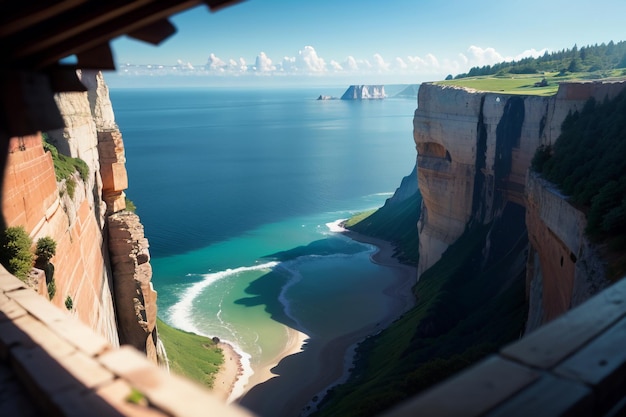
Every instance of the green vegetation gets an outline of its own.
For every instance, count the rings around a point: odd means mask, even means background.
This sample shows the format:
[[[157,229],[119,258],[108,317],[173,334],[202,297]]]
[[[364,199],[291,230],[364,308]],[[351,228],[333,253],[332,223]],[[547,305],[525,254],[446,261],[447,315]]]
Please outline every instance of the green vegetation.
[[[45,151],[51,153],[54,165],[56,180],[60,181],[69,179],[74,172],[78,172],[82,180],[85,181],[89,178],[89,168],[85,161],[79,158],[74,158],[61,154],[53,144],[49,142],[49,138],[47,134],[43,133],[42,136],[44,140],[43,145]],[[68,193],[72,197],[73,195],[68,188]]]
[[[538,149],[532,161],[532,169],[559,187],[564,194],[568,196],[570,202],[586,213],[588,222],[586,233],[595,243],[608,243],[609,257],[613,258],[612,275],[621,274],[626,270],[626,260],[622,254],[626,247],[626,117],[626,91],[611,100],[605,100],[601,103],[591,98],[581,111],[568,115],[562,126],[562,133],[552,146]]]
[[[458,75],[454,78],[460,78],[497,75],[501,76],[527,74],[556,73],[562,74],[583,72],[596,74],[599,78],[605,78],[607,74],[614,70],[626,68],[626,41],[615,43],[611,40],[608,44],[590,45],[579,48],[575,45],[571,48],[551,53],[545,52],[543,56],[537,58],[529,57],[517,61],[503,62],[492,65],[471,68],[468,73]]]
[[[132,201],[127,197],[125,197],[126,210],[131,212],[134,213],[136,212],[136,207],[133,201]]]
[[[31,250],[32,244],[32,240],[22,226],[6,228],[0,236],[0,263],[12,274],[23,281],[26,281],[29,272],[34,264],[35,257]]]
[[[147,403],[147,399],[143,393],[137,389],[133,387],[130,392],[126,398],[126,401],[133,404],[140,405],[146,405]]]
[[[49,299],[52,299],[56,293],[56,284],[54,280],[54,265],[49,261],[56,253],[56,248],[57,244],[55,240],[48,236],[37,239],[35,254],[37,258],[35,263],[36,267],[43,269],[45,274]]]
[[[360,345],[355,370],[347,383],[333,389],[323,402],[321,410],[314,416],[370,416],[375,415],[469,366],[506,343],[517,338],[522,330],[526,312],[523,270],[514,270],[510,267],[524,251],[527,241],[522,237],[503,247],[502,255],[486,261],[482,253],[490,227],[480,227],[468,231],[445,252],[441,260],[423,274],[414,289],[417,299],[416,306],[378,335],[370,338]],[[502,225],[502,236],[509,232]],[[523,216],[523,210],[517,216]]]
[[[51,301],[54,297],[56,293],[56,283],[53,278],[51,281],[47,283],[47,290],[49,297],[49,298]]]
[[[387,204],[379,209],[359,214],[348,220],[343,226],[349,229],[362,234],[379,238],[392,242],[396,245],[396,252],[394,256],[401,262],[412,265],[416,265],[418,261],[418,251],[419,243],[416,225],[420,215],[421,199],[420,193],[416,192],[413,196],[400,203],[391,205]]]
[[[48,236],[37,239],[35,255],[40,259],[45,262],[49,262],[52,257],[56,254],[56,248],[57,244],[55,240]]]
[[[485,91],[501,92],[507,94],[554,95],[558,88],[558,83],[568,80],[595,79],[601,79],[626,76],[626,42],[622,42],[588,46],[578,49],[576,45],[571,49],[546,54],[537,58],[525,58],[519,61],[506,62],[480,67],[472,67],[468,73],[460,74],[455,77],[449,75],[446,80],[438,83],[444,85],[453,85]]]
[[[64,303],[67,310],[70,311],[73,309],[73,300],[71,296],[69,295],[67,295],[65,300]]]
[[[168,325],[161,320],[157,318],[157,325],[159,337],[163,343],[167,354],[171,371],[195,380],[212,389],[215,377],[224,361],[222,350],[217,346],[216,341],[193,333],[183,331],[172,327]]]

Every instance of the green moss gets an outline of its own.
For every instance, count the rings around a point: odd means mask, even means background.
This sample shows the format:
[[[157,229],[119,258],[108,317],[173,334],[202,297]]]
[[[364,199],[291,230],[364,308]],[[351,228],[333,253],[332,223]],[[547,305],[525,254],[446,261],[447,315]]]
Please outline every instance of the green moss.
[[[80,177],[85,182],[89,176],[89,168],[85,161],[79,158],[73,158],[59,153],[57,148],[48,141],[48,135],[42,134],[44,140],[43,145],[45,151],[50,152],[53,160],[56,179],[58,181],[67,180],[76,172],[78,172]]]
[[[171,371],[195,380],[208,387],[212,388],[215,377],[224,361],[223,352],[212,339],[174,328],[166,324],[158,318],[157,323],[158,333],[167,353],[168,358]]]

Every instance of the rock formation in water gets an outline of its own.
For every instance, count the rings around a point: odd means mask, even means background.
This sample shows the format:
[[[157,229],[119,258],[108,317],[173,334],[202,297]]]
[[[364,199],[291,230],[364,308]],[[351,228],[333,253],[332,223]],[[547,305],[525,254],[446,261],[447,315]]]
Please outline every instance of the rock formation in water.
[[[384,85],[351,85],[344,93],[341,98],[343,100],[360,100],[379,99],[383,99],[386,97]]]
[[[584,237],[584,216],[571,206],[546,183],[526,174],[537,146],[552,144],[560,134],[560,127],[567,114],[581,108],[590,96],[600,100],[615,97],[626,85],[622,82],[579,82],[561,84],[557,95],[548,97],[509,95],[431,84],[422,84],[419,91],[419,105],[414,118],[414,138],[418,152],[418,181],[423,200],[421,215],[418,225],[420,248],[419,275],[435,264],[445,250],[472,224],[488,224],[500,216],[507,204],[514,204],[525,208],[530,244],[527,266],[527,289],[530,300],[528,330],[557,316],[582,301],[607,284],[594,251]]]
[[[82,71],[80,77],[88,92],[58,94],[55,98],[65,122],[65,128],[47,133],[49,140],[62,154],[85,161],[89,169],[87,177],[83,179],[77,171],[66,179],[56,180],[51,153],[44,151],[41,135],[12,138],[4,186],[3,213],[8,226],[23,225],[35,242],[42,237],[49,236],[57,242],[56,254],[52,259],[56,289],[52,302],[61,307],[70,306],[73,314],[108,339],[114,346],[123,343],[130,343],[156,361],[156,295],[150,283],[151,275],[147,241],[143,234],[143,228],[137,216],[125,211],[125,196],[123,191],[128,187],[122,136],[115,122],[107,87],[100,72]],[[47,296],[46,281],[38,284],[38,291]]]

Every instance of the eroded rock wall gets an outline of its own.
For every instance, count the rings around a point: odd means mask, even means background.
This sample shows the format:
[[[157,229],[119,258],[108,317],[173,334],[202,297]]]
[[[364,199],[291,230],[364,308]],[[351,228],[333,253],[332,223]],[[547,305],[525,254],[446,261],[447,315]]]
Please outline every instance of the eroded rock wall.
[[[129,344],[146,353],[151,360],[157,363],[156,299],[157,295],[151,284],[152,270],[149,262],[150,258],[148,249],[149,245],[144,233],[144,228],[136,214],[123,210],[108,217],[108,241],[114,278],[114,290],[120,334],[120,343]]]
[[[528,329],[550,320],[583,301],[604,286],[602,264],[592,246],[583,236],[584,216],[568,204],[565,198],[535,179],[527,178],[528,169],[537,147],[543,144],[553,144],[560,134],[561,125],[568,113],[580,110],[591,96],[598,100],[615,97],[625,86],[625,82],[581,82],[562,84],[555,96],[547,97],[507,95],[432,84],[421,84],[418,97],[419,105],[414,118],[414,137],[418,153],[418,184],[423,197],[422,213],[418,226],[420,238],[419,275],[440,259],[442,253],[473,223],[487,224],[500,214],[506,204],[513,203],[527,208],[526,219],[531,245],[527,265],[527,289],[530,306]]]
[[[420,262],[418,273],[422,273],[436,262],[444,251],[460,236],[470,222],[490,223],[508,202],[524,205],[523,191],[526,171],[535,149],[540,143],[540,125],[549,99],[538,97],[524,97],[483,92],[455,87],[421,84],[419,92],[419,105],[414,118],[414,138],[418,153],[418,182],[423,198],[422,216],[418,226],[420,237]]]
[[[64,93],[57,95],[55,99],[65,121],[66,128],[47,133],[50,140],[62,154],[84,160],[89,168],[89,176],[84,181],[76,172],[70,179],[57,182],[50,153],[44,152],[41,135],[11,139],[11,147],[4,185],[3,213],[9,226],[23,225],[35,242],[39,237],[50,236],[57,242],[57,253],[52,259],[56,292],[52,302],[63,308],[67,298],[72,299],[72,312],[85,323],[105,336],[114,345],[130,340],[156,362],[156,292],[152,289],[147,239],[143,236],[143,229],[136,214],[125,213],[125,190],[128,184],[122,136],[115,122],[107,87],[101,72],[84,71],[78,75],[89,91],[82,93]],[[139,343],[133,333],[138,323],[150,331],[143,332],[143,341]],[[68,190],[67,181],[76,183],[73,195]],[[43,294],[47,293],[45,282],[37,288]],[[119,306],[129,307],[127,312]],[[109,216],[117,216],[109,222]],[[114,255],[109,257],[110,247]],[[135,323],[127,317],[135,317]]]

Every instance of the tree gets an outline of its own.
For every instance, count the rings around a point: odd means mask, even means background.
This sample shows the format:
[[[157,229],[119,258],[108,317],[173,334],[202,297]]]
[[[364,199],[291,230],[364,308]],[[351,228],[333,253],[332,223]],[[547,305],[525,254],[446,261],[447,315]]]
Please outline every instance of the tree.
[[[33,266],[34,260],[34,254],[31,252],[32,240],[21,225],[16,227],[10,227],[4,230],[0,237],[0,263],[12,274],[23,281],[26,281],[29,272]]]

